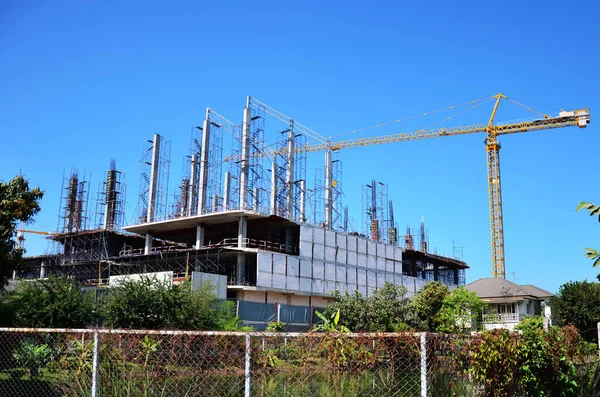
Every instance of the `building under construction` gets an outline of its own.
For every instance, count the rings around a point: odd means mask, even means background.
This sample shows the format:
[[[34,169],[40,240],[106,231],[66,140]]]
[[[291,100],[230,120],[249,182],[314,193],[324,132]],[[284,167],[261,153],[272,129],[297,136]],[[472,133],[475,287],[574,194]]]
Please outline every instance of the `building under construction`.
[[[109,286],[113,277],[135,274],[165,272],[176,281],[202,274],[220,275],[226,284],[226,298],[248,303],[324,307],[332,291],[355,292],[368,296],[387,282],[405,286],[409,296],[416,293],[428,280],[438,280],[448,285],[464,285],[464,272],[468,267],[462,260],[429,253],[424,222],[418,234],[408,227],[403,239],[399,234],[386,184],[374,180],[364,187],[362,197],[363,230],[351,230],[348,225],[348,208],[342,204],[342,163],[336,159],[334,150],[325,150],[323,169],[310,170],[315,180],[307,179],[307,140],[322,142],[323,138],[307,127],[249,96],[245,107],[241,125],[236,125],[211,109],[207,110],[203,125],[192,128],[189,152],[183,159],[182,171],[175,193],[169,194],[170,144],[159,133],[146,142],[141,160],[142,168],[137,206],[129,225],[124,224],[125,182],[113,160],[98,190],[94,215],[89,208],[89,183],[74,173],[64,179],[59,230],[49,238],[57,247],[50,254],[27,258],[32,270],[21,277],[46,277],[51,274],[70,275],[89,285]]]

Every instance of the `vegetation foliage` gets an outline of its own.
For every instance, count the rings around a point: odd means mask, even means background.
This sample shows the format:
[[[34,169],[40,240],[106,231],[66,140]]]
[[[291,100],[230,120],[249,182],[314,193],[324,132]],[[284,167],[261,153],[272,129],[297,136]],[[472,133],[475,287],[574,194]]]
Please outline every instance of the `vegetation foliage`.
[[[462,333],[473,330],[478,330],[480,325],[482,311],[486,305],[477,295],[475,292],[468,290],[460,285],[452,293],[448,294],[443,298],[442,305],[437,316],[439,323],[436,330],[440,332],[453,333]]]
[[[236,330],[239,324],[233,313],[231,305],[219,302],[217,297],[213,292],[213,286],[207,283],[201,284],[199,289],[193,291],[189,282],[171,286],[170,283],[151,277],[143,277],[139,280],[125,280],[117,286],[112,288],[101,308],[102,317],[106,326],[118,328],[153,329],[159,329],[164,328],[186,330],[213,330],[217,329],[230,330]]]
[[[32,281],[24,281],[20,282],[16,291],[8,295],[6,304],[12,313],[12,324],[17,326],[24,327],[79,328],[94,324],[97,318],[96,304],[92,292],[81,292],[81,287],[73,278],[63,278],[49,277],[51,278]]]
[[[339,313],[339,324],[336,329],[342,326],[353,332],[395,332],[412,330],[453,333],[460,333],[478,329],[480,321],[480,316],[485,304],[474,292],[469,291],[462,287],[457,288],[451,293],[447,287],[438,282],[429,282],[416,296],[410,299],[405,296],[407,292],[406,288],[387,283],[382,288],[375,291],[373,295],[365,298],[359,292],[342,294],[338,292],[333,293],[333,302],[328,305],[324,317],[320,317],[324,323],[331,324],[335,315]]]
[[[560,325],[572,324],[577,329],[584,339],[590,342],[597,342],[597,324],[600,320],[600,283],[596,282],[580,281],[564,283],[554,298],[551,305],[555,317]]]
[[[366,298],[356,291],[353,295],[349,293],[342,294],[337,291],[332,294],[333,302],[328,305],[324,317],[331,319],[339,312],[340,324],[354,332],[397,331],[415,328],[420,328],[421,322],[417,316],[410,300],[404,298],[407,291],[404,287],[387,283],[381,288],[376,290],[374,294]]]
[[[199,330],[220,330],[229,331],[252,330],[241,326],[239,319],[235,316],[233,302],[221,302],[213,292],[213,285],[202,283],[199,289],[193,291],[189,282],[172,286],[153,277],[143,277],[139,280],[125,280],[118,285],[111,288],[101,305],[97,303],[93,292],[82,292],[81,287],[73,278],[51,278],[32,281],[21,281],[16,290],[6,295],[0,303],[1,325],[8,326],[47,328],[80,328],[101,324],[105,326],[117,328]]]
[[[582,202],[577,206],[576,210],[579,211],[584,209],[590,212],[590,216],[597,216],[600,223],[600,206],[595,205],[589,202]],[[594,261],[593,264],[594,267],[598,267],[600,264],[600,251],[592,248],[586,248],[586,257],[587,257]],[[598,276],[600,281],[600,274],[599,276]]]
[[[39,202],[43,196],[43,192],[38,188],[30,189],[28,181],[22,176],[16,176],[7,183],[0,181],[0,293],[3,291],[9,279],[15,271],[23,270],[22,258],[23,250],[19,249],[14,239],[18,222],[26,222],[31,221],[40,210]]]

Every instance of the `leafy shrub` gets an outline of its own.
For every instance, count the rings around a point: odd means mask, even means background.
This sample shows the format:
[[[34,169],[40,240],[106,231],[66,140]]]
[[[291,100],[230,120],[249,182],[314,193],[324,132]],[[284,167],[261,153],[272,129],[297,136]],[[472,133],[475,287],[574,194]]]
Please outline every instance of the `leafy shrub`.
[[[15,291],[7,296],[7,304],[13,316],[13,325],[25,327],[76,328],[84,327],[94,323],[97,317],[97,312],[93,295],[89,292],[82,292],[79,284],[74,278],[63,278],[51,277],[47,279],[32,281],[22,280]]]
[[[515,326],[515,330],[521,331],[525,334],[531,331],[536,330],[543,330],[544,321],[544,317],[540,316],[536,316],[532,317],[526,317],[520,320],[519,325]]]
[[[466,331],[474,330],[478,330],[482,311],[486,304],[479,298],[475,292],[470,291],[460,285],[451,293],[445,296],[442,301],[442,305],[437,315],[439,323],[437,327],[437,331],[451,333],[462,333]]]
[[[488,331],[474,337],[470,343],[469,366],[465,370],[470,373],[475,381],[483,386],[485,394],[489,396],[529,395],[544,396],[577,396],[580,389],[597,381],[593,372],[584,376],[577,371],[577,363],[581,362],[586,346],[574,326],[554,327],[546,333],[536,325],[537,319],[523,325],[522,335],[512,334],[505,330]]]
[[[143,277],[139,280],[126,280],[112,288],[105,300],[101,310],[105,325],[110,327],[148,329],[213,330],[219,329],[231,331],[238,330],[240,326],[239,321],[234,314],[231,302],[220,302],[213,292],[214,288],[211,284],[203,283],[198,290],[192,290],[189,281],[172,287],[170,283],[159,280],[154,277]]]
[[[20,365],[28,369],[30,374],[31,378],[35,378],[39,377],[39,370],[47,364],[50,359],[51,354],[51,350],[48,344],[37,345],[24,341],[20,342],[13,353],[14,360]]]
[[[283,322],[279,321],[275,322],[271,322],[267,325],[266,330],[266,332],[283,332],[284,330],[285,325]]]
[[[406,288],[387,283],[381,288],[376,290],[374,294],[366,298],[362,296],[359,292],[342,294],[336,291],[332,294],[333,302],[328,305],[326,311],[326,317],[330,318],[339,310],[341,319],[340,324],[355,332],[388,332],[403,329],[409,329],[422,328],[422,323],[417,316],[416,312],[409,299],[405,299]]]

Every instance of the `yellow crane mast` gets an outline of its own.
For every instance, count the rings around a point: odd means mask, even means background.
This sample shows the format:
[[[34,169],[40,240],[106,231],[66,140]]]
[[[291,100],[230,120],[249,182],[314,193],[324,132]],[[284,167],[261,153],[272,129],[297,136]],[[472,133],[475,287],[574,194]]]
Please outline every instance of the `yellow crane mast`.
[[[493,124],[501,99],[510,99],[501,93],[493,97],[496,101],[491,115],[487,124],[481,124],[425,130],[374,137],[362,138],[315,144],[310,144],[296,148],[296,151],[314,152],[331,150],[336,151],[341,149],[432,138],[470,134],[483,132],[487,134],[485,142],[488,172],[488,192],[490,219],[490,239],[493,277],[505,278],[504,234],[503,229],[502,201],[499,152],[501,147],[497,138],[503,135],[574,126],[585,128],[590,121],[589,108],[572,111],[561,111],[558,116],[552,117],[544,114],[541,118],[522,122],[502,124]]]

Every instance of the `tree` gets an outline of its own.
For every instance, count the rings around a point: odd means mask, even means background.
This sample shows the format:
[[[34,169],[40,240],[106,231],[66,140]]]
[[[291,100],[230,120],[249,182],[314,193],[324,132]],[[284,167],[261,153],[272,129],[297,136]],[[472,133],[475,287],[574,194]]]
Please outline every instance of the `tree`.
[[[597,342],[597,324],[600,320],[600,283],[596,282],[581,281],[564,283],[560,288],[558,292],[552,301],[553,314],[561,325],[571,324],[575,326],[584,339],[591,342]]]
[[[143,277],[139,280],[126,280],[112,288],[101,309],[102,317],[106,326],[121,328],[154,329],[209,330],[230,328],[239,325],[230,306],[220,303],[210,284],[202,284],[198,290],[192,290],[189,282],[171,286],[168,282],[159,280],[154,277]]]
[[[444,285],[437,281],[433,281],[426,284],[419,292],[415,299],[414,303],[416,311],[419,317],[426,324],[428,331],[435,331],[442,324],[442,318],[440,317],[440,313],[444,300],[450,293],[447,286]]]
[[[12,325],[24,327],[79,328],[94,324],[96,317],[96,306],[91,292],[81,292],[80,286],[73,278],[61,278],[51,277],[47,279],[32,281],[21,281],[16,290],[7,296],[7,306],[12,310]]]
[[[28,183],[23,176],[16,176],[7,183],[0,182],[0,292],[2,292],[13,272],[21,270],[23,250],[17,248],[14,238],[17,222],[28,222],[40,211],[39,202],[43,196],[43,192],[38,188],[30,189]]]
[[[445,296],[442,302],[442,306],[439,312],[440,325],[436,329],[442,332],[461,333],[472,328],[477,329],[481,318],[482,309],[487,305],[479,298],[475,292],[470,291],[460,285],[452,293]]]
[[[598,215],[598,219],[600,223],[600,207],[592,204],[588,202],[581,202],[576,209],[576,211],[580,211],[581,209],[585,209],[589,211],[591,216]],[[593,266],[594,267],[600,266],[600,251],[590,248],[586,248],[586,256],[594,261]],[[600,274],[598,277],[600,281]]]
[[[421,328],[421,324],[409,299],[405,299],[406,288],[389,283],[385,283],[383,287],[375,291],[372,296],[365,298],[359,292],[342,294],[337,291],[332,294],[333,302],[328,305],[325,316],[331,319],[338,311],[340,314],[340,324],[353,331],[360,332],[373,332],[396,331],[412,328]]]

